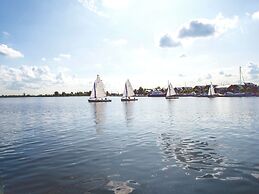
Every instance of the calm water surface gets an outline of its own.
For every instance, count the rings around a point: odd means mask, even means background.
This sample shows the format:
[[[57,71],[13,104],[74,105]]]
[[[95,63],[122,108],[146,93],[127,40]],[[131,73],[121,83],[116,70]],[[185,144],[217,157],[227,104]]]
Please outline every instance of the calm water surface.
[[[113,98],[111,103],[104,103],[92,104],[87,102],[87,97],[69,97],[65,98],[18,98],[0,99],[0,193],[11,194],[53,194],[128,193],[173,193],[177,194],[204,193],[244,193],[255,194],[259,192],[259,98],[181,98],[177,100],[166,100],[162,98],[139,98],[138,102],[122,103],[119,98]]]

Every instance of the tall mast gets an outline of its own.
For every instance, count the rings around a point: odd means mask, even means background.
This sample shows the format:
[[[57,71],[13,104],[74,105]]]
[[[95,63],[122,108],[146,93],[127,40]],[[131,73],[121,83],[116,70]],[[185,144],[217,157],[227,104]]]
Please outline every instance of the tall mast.
[[[242,79],[241,66],[239,68],[239,75],[240,81],[240,85],[242,85]]]
[[[126,81],[125,85],[126,95],[127,98],[128,96],[127,83]]]
[[[94,81],[94,93],[96,99],[96,83]]]
[[[168,93],[170,97],[171,93],[170,83],[168,79],[168,88],[169,92]]]

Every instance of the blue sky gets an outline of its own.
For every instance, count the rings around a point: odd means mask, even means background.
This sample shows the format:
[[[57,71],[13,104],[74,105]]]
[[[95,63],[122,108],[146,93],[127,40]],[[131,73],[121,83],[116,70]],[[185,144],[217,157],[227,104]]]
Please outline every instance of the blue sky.
[[[129,78],[136,89],[140,86],[151,88],[159,85],[165,87],[169,79],[174,86],[197,85],[212,83],[221,85],[225,84],[236,83],[238,79],[238,68],[242,65],[244,81],[259,83],[259,37],[259,1],[253,0],[244,1],[238,0],[212,0],[208,1],[202,0],[163,0],[159,1],[143,0],[38,0],[1,0],[0,11],[0,86],[1,94],[42,93],[52,93],[56,90],[70,92],[91,90],[96,74],[100,74],[108,90],[116,92],[122,92],[125,80]]]

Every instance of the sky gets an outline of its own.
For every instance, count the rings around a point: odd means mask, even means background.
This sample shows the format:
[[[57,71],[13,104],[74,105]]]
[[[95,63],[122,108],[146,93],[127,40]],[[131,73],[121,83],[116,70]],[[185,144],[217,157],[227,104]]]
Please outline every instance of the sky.
[[[239,66],[242,66],[242,76],[245,82],[259,83],[259,0],[196,0],[192,1],[188,0],[52,0],[1,0],[0,5],[0,95],[7,94],[21,94],[25,93],[36,94],[51,94],[55,91],[66,92],[88,91],[92,89],[93,83],[98,73],[105,84],[106,90],[122,93],[125,80],[129,78],[134,88],[142,87],[153,88],[158,86],[166,87],[169,80],[176,87],[210,84],[225,85],[239,83]]]

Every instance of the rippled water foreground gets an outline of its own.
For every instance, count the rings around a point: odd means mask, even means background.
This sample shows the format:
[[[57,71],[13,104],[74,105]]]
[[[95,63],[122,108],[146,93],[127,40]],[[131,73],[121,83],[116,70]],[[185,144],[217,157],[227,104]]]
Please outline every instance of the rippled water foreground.
[[[89,104],[86,97],[70,97],[65,98],[20,98],[0,99],[0,193],[11,194],[40,193],[44,194],[101,193],[114,193],[118,194],[135,193],[179,193],[183,194],[196,193],[246,193],[254,194],[259,192],[259,98],[217,98],[213,99],[201,98],[181,98],[177,100],[166,100],[162,98],[140,98],[138,102],[122,103],[119,98],[113,98],[111,103]]]

